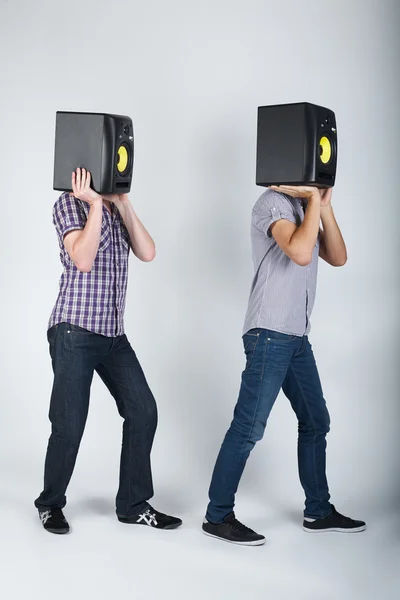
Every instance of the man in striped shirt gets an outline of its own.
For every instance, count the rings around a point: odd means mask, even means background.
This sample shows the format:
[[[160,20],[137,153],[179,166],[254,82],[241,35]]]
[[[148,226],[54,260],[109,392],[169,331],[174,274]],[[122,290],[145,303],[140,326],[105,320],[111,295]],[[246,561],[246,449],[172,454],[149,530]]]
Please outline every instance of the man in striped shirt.
[[[78,169],[72,175],[73,194],[65,193],[56,201],[53,211],[53,221],[57,232],[63,269],[58,297],[49,322],[48,337],[54,375],[54,380],[50,406],[50,419],[52,427],[45,464],[44,489],[35,502],[44,528],[49,532],[63,534],[70,530],[62,510],[67,502],[65,494],[73,471],[88,412],[90,389],[94,372],[98,373],[114,398],[120,415],[124,419],[119,488],[116,500],[117,518],[123,523],[147,525],[161,529],[172,529],[182,524],[181,520],[156,511],[148,502],[153,495],[150,455],[157,424],[157,410],[155,401],[135,353],[131,347],[124,332],[124,312],[128,273],[128,258],[131,249],[137,258],[146,262],[153,260],[155,253],[154,242],[135,213],[127,195],[100,196],[90,186],[91,175],[84,169]]]
[[[306,532],[336,531],[356,533],[366,528],[364,521],[356,521],[340,514],[331,503],[325,471],[326,459],[326,435],[329,431],[330,421],[312,349],[308,338],[310,319],[315,297],[319,256],[333,266],[343,266],[347,259],[346,248],[331,206],[332,190],[320,191],[313,187],[278,186],[270,188],[259,198],[253,209],[251,235],[255,271],[243,333],[244,348],[247,359],[233,420],[223,442],[214,470],[209,493],[210,501],[203,524],[204,534],[230,542],[245,545],[262,545],[266,539],[238,521],[233,511],[236,491],[248,457],[256,442],[262,439],[269,414],[281,388],[289,400],[298,420],[298,460],[300,480],[306,496],[303,527]]]

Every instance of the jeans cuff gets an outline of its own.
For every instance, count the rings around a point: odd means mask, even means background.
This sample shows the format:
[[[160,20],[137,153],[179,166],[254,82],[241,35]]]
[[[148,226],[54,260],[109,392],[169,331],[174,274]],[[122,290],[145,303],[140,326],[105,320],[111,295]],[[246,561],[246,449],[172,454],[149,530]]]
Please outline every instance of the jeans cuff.
[[[117,509],[116,511],[117,517],[125,518],[129,518],[130,517],[135,516],[145,511],[150,508],[149,502],[145,502],[135,507],[134,511],[128,512],[122,512]]]

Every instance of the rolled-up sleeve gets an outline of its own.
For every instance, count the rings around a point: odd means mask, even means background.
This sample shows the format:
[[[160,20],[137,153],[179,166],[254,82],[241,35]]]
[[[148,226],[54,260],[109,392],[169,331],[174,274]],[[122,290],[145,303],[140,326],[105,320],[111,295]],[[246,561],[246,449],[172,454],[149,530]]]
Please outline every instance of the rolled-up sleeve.
[[[253,225],[267,236],[271,235],[270,228],[272,224],[282,219],[287,220],[297,225],[296,215],[292,204],[286,196],[277,192],[271,192],[265,196],[260,204],[253,210]]]
[[[74,230],[80,230],[84,228],[85,224],[85,215],[77,199],[72,194],[63,194],[56,202],[53,209],[53,221],[60,239],[63,240],[66,234]]]

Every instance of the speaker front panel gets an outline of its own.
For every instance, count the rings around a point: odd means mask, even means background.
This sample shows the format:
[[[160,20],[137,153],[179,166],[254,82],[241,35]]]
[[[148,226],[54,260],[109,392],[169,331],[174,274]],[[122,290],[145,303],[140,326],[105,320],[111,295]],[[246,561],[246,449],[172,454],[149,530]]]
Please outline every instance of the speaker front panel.
[[[118,123],[118,129],[117,146],[115,156],[115,174],[114,172],[115,184],[118,187],[124,187],[129,181],[129,186],[132,178],[134,157],[133,134],[133,130],[132,121],[129,119],[128,121],[124,120]]]
[[[316,167],[315,171],[316,181],[325,187],[333,186],[335,182],[337,161],[337,138],[336,121],[334,113],[330,110],[319,107],[318,114],[318,120],[316,127],[318,133],[316,137]]]
[[[116,193],[121,194],[130,192],[133,170],[134,155],[133,132],[132,120],[128,117],[116,115],[106,115],[105,122],[105,130],[103,144],[103,188],[108,190],[107,193]]]

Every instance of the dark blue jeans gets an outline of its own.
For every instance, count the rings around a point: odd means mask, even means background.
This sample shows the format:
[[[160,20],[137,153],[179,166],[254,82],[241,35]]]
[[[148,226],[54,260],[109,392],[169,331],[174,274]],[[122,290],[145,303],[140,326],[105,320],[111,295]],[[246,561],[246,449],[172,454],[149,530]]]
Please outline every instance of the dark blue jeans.
[[[126,516],[138,513],[147,507],[147,502],[153,495],[150,455],[157,424],[157,411],[156,404],[138,360],[125,335],[109,338],[89,332],[84,329],[65,323],[61,323],[47,331],[54,374],[49,416],[52,427],[45,463],[44,489],[35,503],[37,508],[65,507],[66,501],[66,490],[72,475],[88,413],[90,391],[94,370],[98,373],[114,398],[120,415],[124,419],[119,488],[116,500],[117,515]]]
[[[269,414],[281,388],[291,403],[298,420],[298,463],[300,479],[306,498],[304,516],[312,518],[324,518],[332,512],[326,474],[326,435],[329,430],[330,421],[312,349],[307,336],[301,337],[291,336],[263,329],[255,329],[242,336],[247,360],[243,374],[239,398],[234,411],[234,418],[224,440],[214,469],[209,493],[210,501],[206,516],[209,521],[219,524],[233,510],[235,496],[247,459],[256,442],[262,439]]]

